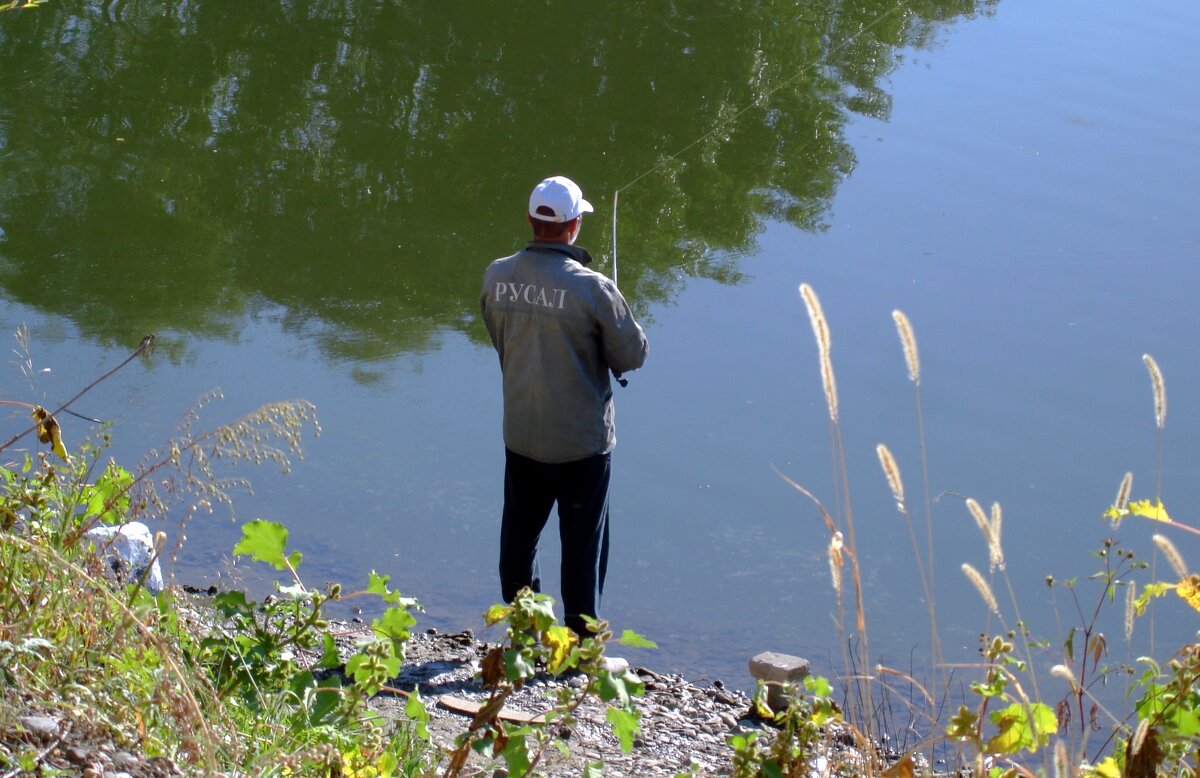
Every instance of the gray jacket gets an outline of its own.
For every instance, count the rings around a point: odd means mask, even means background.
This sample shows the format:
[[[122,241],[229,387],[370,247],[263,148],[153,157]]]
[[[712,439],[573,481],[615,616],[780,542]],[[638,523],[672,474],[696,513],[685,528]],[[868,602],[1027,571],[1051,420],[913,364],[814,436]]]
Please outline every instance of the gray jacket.
[[[481,299],[482,315],[499,357],[503,378],[505,447],[516,453],[546,463],[570,462],[611,451],[616,441],[610,371],[620,374],[643,366],[648,350],[646,337],[616,285],[604,275],[584,267],[592,259],[585,249],[560,243],[534,241],[517,254],[493,261],[485,273]]]

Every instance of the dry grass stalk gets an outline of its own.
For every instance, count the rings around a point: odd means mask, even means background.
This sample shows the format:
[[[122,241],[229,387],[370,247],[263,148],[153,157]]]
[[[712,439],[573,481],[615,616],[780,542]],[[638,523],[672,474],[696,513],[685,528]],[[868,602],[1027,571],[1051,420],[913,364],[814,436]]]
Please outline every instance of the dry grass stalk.
[[[1124,621],[1124,626],[1125,638],[1128,643],[1132,638],[1136,612],[1136,586],[1129,582],[1126,586],[1126,595]]]
[[[991,543],[989,547],[989,562],[991,570],[1005,570],[1005,563],[1002,548],[1002,515],[1001,506],[997,501],[992,504],[990,529],[991,533]]]
[[[921,369],[916,340],[910,323],[906,315],[901,310],[894,310],[892,314],[902,345],[910,379],[915,384],[919,385]]]
[[[1000,616],[998,605],[991,588],[983,577],[974,567],[967,563],[963,563],[961,567],[964,574],[975,587],[988,607],[995,615]]]
[[[1166,537],[1158,534],[1153,534],[1152,540],[1165,557],[1180,580],[1188,578],[1189,572],[1181,554],[1170,540]]]
[[[885,444],[881,443],[877,445],[877,454],[887,481],[900,510],[904,511],[905,498],[903,483],[899,469],[892,454]]]
[[[1071,768],[1066,745],[1062,740],[1055,741],[1054,758],[1055,774],[1056,778],[1072,778],[1074,772]]]
[[[1154,395],[1155,417],[1156,425],[1159,430],[1164,430],[1166,414],[1166,400],[1165,385],[1161,371],[1154,358],[1148,353],[1143,355],[1143,361],[1149,373],[1152,384]]]

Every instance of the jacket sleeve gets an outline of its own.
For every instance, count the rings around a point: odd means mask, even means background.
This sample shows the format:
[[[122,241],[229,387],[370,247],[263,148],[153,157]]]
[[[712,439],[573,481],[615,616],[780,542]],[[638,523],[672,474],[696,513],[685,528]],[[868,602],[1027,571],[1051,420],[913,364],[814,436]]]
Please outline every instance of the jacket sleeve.
[[[625,298],[610,279],[602,278],[600,295],[596,312],[602,351],[609,366],[615,373],[626,373],[642,367],[648,353],[648,342],[642,328],[635,319]]]

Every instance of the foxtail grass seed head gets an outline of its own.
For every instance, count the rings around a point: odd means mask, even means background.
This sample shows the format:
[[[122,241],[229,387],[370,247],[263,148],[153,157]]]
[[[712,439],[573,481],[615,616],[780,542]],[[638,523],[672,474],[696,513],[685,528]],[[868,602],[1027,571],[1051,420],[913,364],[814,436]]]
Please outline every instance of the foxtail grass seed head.
[[[1065,664],[1057,664],[1051,668],[1050,673],[1054,676],[1066,681],[1073,691],[1076,687],[1076,681],[1073,672]]]
[[[1133,475],[1132,472],[1126,472],[1119,486],[1118,492],[1114,504],[1114,508],[1119,512],[1125,511],[1127,508],[1132,486]]]
[[[1167,537],[1157,534],[1153,534],[1152,540],[1165,557],[1178,577],[1182,580],[1188,577],[1188,571],[1182,556],[1175,546]]]
[[[881,443],[877,445],[877,452],[882,468],[899,509],[902,513],[905,509],[904,487],[899,469],[890,451],[885,444]]]
[[[1142,357],[1150,376],[1154,394],[1155,420],[1159,430],[1164,429],[1166,414],[1166,400],[1165,385],[1161,371],[1154,358],[1148,353]]]
[[[963,563],[961,567],[964,574],[975,587],[989,609],[998,616],[1000,614],[997,602],[991,588],[981,575],[974,567],[967,563]]]
[[[1142,718],[1130,742],[1130,755],[1137,755],[1141,750],[1145,742],[1149,729],[1151,718]]]
[[[915,384],[919,385],[921,372],[916,340],[910,323],[906,315],[901,310],[894,310],[892,314],[902,345],[910,379]]]
[[[806,283],[800,285],[799,290],[801,296],[804,300],[819,350],[823,354],[828,354],[830,350],[830,337],[829,328],[818,297],[810,285]]]
[[[838,396],[836,382],[829,354],[826,352],[821,354],[821,376],[831,422],[837,423],[839,417]]]
[[[973,498],[967,498],[966,505],[982,534],[989,548],[989,553],[993,543],[991,522],[978,502]]]
[[[835,532],[830,542],[827,552],[830,568],[832,582],[835,592],[840,595],[842,592],[842,580],[841,569],[843,562],[842,547],[843,549],[843,537],[841,532]]]

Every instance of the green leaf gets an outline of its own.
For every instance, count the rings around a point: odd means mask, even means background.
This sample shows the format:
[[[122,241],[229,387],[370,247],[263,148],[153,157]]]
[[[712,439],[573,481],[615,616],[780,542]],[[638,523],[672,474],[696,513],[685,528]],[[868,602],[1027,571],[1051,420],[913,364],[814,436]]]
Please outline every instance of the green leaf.
[[[340,666],[341,662],[340,657],[333,636],[326,632],[323,636],[323,650],[322,657],[314,667],[318,669],[331,669]]]
[[[632,751],[634,739],[639,730],[639,724],[640,714],[635,711],[632,712],[611,707],[606,710],[606,718],[612,726],[614,734],[619,740],[623,752],[627,754]]]
[[[582,778],[603,778],[604,772],[604,766],[602,762],[590,762],[585,765],[582,775]]]
[[[989,718],[996,725],[998,732],[988,743],[987,748],[989,752],[1000,754],[1014,754],[1027,749],[1034,753],[1039,746],[1048,742],[1050,737],[1057,729],[1057,720],[1053,710],[1049,706],[1039,703],[1030,704],[1027,708],[1023,703],[1013,703],[1006,708],[989,714]]]
[[[963,739],[974,739],[977,733],[978,717],[976,713],[965,706],[961,706],[951,719],[946,731],[947,737]]]
[[[266,562],[278,570],[295,569],[300,563],[301,556],[298,551],[285,559],[284,553],[288,535],[287,529],[281,524],[260,519],[251,522],[243,526],[243,538],[233,549],[233,554],[250,556],[256,561]]]
[[[515,737],[510,734],[510,738],[502,754],[510,775],[521,776],[527,775],[531,766],[527,741],[524,737]]]
[[[397,643],[402,643],[410,637],[409,629],[416,624],[416,619],[407,610],[398,607],[388,608],[382,616],[372,622],[372,631],[378,636],[388,638]]]
[[[639,648],[658,648],[657,644],[638,633],[632,630],[625,629],[618,641],[620,645]]]
[[[416,724],[415,732],[422,740],[429,741],[428,723],[430,719],[427,709],[419,693],[419,689],[414,688],[408,698],[405,708],[405,715]]]
[[[506,675],[510,681],[514,681],[533,677],[536,673],[532,652],[524,649],[520,650],[511,649],[504,651],[505,669]]]
[[[103,524],[119,524],[127,514],[130,501],[128,490],[133,481],[133,474],[111,461],[92,486],[86,490],[87,498],[85,510],[87,516],[97,516]]]
[[[807,676],[804,681],[804,686],[813,696],[822,697],[829,697],[832,693],[832,688],[828,680],[821,676]]]
[[[603,701],[608,702],[617,700],[622,708],[627,709],[631,706],[629,692],[623,676],[615,676],[607,671],[603,671],[597,676],[598,689],[597,693]]]

